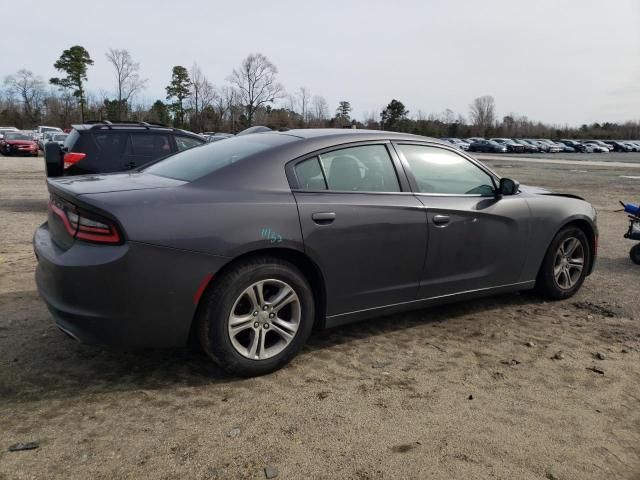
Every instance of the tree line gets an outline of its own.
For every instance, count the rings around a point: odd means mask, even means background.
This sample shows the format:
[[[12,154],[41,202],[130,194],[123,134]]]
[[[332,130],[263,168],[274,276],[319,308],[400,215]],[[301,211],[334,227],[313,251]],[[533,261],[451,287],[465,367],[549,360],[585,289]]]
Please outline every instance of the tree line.
[[[164,124],[199,132],[214,131],[235,133],[255,124],[278,128],[348,127],[391,130],[435,137],[463,137],[478,136],[493,137],[590,138],[640,138],[640,123],[636,121],[621,123],[596,123],[574,127],[566,125],[553,125],[533,121],[524,116],[512,114],[497,118],[494,98],[488,95],[476,98],[470,104],[467,118],[448,109],[439,113],[409,112],[401,101],[393,99],[379,112],[368,112],[360,120],[353,118],[351,103],[343,99],[333,111],[323,96],[313,95],[306,86],[289,93],[278,80],[278,68],[262,53],[249,54],[231,73],[223,85],[213,85],[196,62],[190,68],[180,65],[173,66],[165,97],[148,104],[136,100],[147,86],[147,79],[142,76],[140,65],[126,49],[110,49],[104,54],[114,73],[114,91],[89,92],[86,87],[88,72],[94,61],[84,47],[77,45],[64,50],[53,66],[61,74],[46,81],[30,70],[23,69],[5,77],[0,94],[0,124],[26,129],[42,124],[63,126],[91,120],[142,121]]]

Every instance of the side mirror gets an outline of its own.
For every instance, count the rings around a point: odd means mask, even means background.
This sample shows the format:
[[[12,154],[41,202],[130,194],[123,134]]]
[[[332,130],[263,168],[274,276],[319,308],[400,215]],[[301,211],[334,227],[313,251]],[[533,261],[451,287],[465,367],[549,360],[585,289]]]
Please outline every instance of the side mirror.
[[[519,189],[519,184],[517,181],[507,178],[501,178],[499,183],[498,194],[503,195],[514,195],[518,193]]]

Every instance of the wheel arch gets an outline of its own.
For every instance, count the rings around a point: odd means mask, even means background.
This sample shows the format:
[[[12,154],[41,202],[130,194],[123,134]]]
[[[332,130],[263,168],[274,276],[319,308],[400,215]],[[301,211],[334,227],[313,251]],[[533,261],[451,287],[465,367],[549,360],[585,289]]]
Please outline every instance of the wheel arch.
[[[302,273],[309,283],[314,294],[315,314],[314,327],[319,328],[325,328],[326,306],[326,287],[324,277],[321,270],[318,265],[303,252],[290,248],[266,248],[249,251],[235,257],[221,267],[210,280],[199,300],[191,321],[189,339],[194,340],[196,320],[199,312],[208,294],[216,285],[216,280],[225,275],[225,273],[239,263],[249,261],[254,258],[261,258],[268,257],[277,258],[288,262],[296,266]]]
[[[598,246],[598,234],[596,228],[591,220],[583,217],[579,217],[577,218],[569,219],[557,230],[556,235],[561,230],[567,227],[574,226],[583,231],[586,236],[589,243],[590,255],[590,263],[588,267],[587,276],[592,273],[596,261]]]

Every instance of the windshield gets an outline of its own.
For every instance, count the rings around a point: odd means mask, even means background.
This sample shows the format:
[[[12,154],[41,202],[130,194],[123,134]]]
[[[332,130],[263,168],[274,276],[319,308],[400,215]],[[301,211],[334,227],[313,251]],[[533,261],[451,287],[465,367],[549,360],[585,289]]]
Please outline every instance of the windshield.
[[[58,135],[53,135],[52,138],[53,141],[63,141],[66,139],[67,135],[65,134],[56,134]]]
[[[33,140],[33,137],[30,135],[22,133],[8,132],[6,133],[5,134],[5,139],[8,140]]]
[[[298,140],[298,138],[290,135],[256,134],[249,134],[243,136],[230,138],[220,142],[207,143],[176,154],[166,158],[144,169],[145,173],[186,181],[193,181],[245,158],[263,151]]]
[[[41,130],[43,133],[48,132],[58,132],[62,130],[56,127],[41,127]]]

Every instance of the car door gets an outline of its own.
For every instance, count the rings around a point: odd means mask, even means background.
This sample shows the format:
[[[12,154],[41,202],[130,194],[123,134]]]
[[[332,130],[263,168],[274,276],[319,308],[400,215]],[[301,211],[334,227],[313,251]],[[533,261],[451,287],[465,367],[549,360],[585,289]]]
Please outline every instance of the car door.
[[[327,150],[295,162],[289,170],[295,184],[293,190],[297,202],[305,250],[321,269],[326,285],[326,314],[330,316],[414,300],[426,256],[427,236],[426,216],[424,206],[410,191],[406,176],[388,143],[375,143]]]
[[[411,184],[417,197],[426,207],[429,241],[426,261],[419,288],[418,298],[429,298],[476,290],[509,285],[519,282],[527,253],[526,244],[530,222],[530,213],[526,201],[518,195],[498,197],[494,194],[495,178],[491,173],[470,159],[453,150],[433,145],[399,143],[395,146],[407,170]]]

